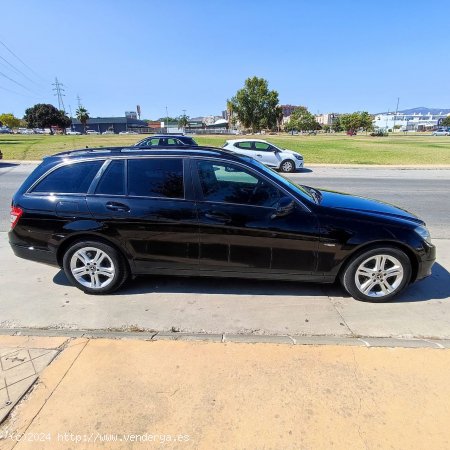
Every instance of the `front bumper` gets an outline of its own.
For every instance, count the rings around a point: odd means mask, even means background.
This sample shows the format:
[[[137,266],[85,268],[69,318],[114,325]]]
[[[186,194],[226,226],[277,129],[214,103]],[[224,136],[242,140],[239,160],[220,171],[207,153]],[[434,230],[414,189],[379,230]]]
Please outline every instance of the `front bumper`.
[[[427,244],[427,250],[425,254],[419,262],[418,265],[418,269],[417,273],[416,280],[419,280],[427,277],[432,274],[432,267],[436,260],[436,247],[431,244]]]
[[[304,162],[303,160],[299,160],[295,158],[295,163],[296,169],[302,169],[304,166]]]

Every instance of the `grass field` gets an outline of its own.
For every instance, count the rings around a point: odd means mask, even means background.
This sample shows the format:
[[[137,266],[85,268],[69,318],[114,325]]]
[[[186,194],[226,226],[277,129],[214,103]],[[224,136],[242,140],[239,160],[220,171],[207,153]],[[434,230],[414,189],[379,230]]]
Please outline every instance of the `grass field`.
[[[300,152],[305,157],[305,163],[362,164],[403,165],[450,165],[450,137],[444,136],[416,135],[399,135],[376,138],[364,135],[359,135],[351,137],[341,134],[305,136],[274,135],[260,136],[246,136],[250,138],[263,138],[279,146]],[[0,147],[4,160],[37,160],[46,155],[62,151],[90,147],[123,146],[132,145],[143,137],[133,135],[79,136],[10,135],[0,135]],[[221,147],[224,143],[226,138],[233,139],[234,137],[216,136],[195,136],[199,144]]]

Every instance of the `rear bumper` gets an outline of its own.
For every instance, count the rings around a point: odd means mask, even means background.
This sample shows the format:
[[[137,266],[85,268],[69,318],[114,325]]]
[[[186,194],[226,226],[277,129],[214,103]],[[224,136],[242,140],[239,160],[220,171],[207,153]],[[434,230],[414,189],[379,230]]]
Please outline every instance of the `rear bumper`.
[[[14,253],[17,257],[54,266],[59,266],[56,255],[54,252],[44,249],[37,248],[30,246],[29,247],[17,244],[10,243],[12,249]]]

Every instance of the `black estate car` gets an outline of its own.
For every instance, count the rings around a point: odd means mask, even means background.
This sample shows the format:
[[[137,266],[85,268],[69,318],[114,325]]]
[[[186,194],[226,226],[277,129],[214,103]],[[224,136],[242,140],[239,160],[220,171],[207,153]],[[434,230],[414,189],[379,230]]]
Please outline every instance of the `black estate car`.
[[[435,258],[435,250],[424,222],[406,211],[382,202],[295,184],[255,160],[219,149],[202,147],[145,149],[131,148],[86,149],[63,153],[45,158],[14,195],[11,207],[10,245],[17,256],[62,267],[72,283],[86,293],[95,294],[109,293],[119,288],[130,275],[149,274],[184,275],[323,282],[330,283],[338,279],[353,298],[366,301],[388,301],[410,283],[430,275]]]
[[[191,146],[198,146],[197,142],[191,137],[182,135],[175,135],[169,134],[167,135],[157,135],[149,136],[137,142],[133,147],[144,147],[142,148],[151,147],[168,147]]]

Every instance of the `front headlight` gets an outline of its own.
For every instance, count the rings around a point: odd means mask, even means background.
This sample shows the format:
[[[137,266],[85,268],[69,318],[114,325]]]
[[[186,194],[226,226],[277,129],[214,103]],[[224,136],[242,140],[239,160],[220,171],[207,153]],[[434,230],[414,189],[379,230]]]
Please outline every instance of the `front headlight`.
[[[303,159],[302,155],[296,154],[294,154],[294,157],[298,160],[303,160]]]
[[[431,244],[431,237],[429,232],[427,228],[422,226],[416,227],[414,231],[420,236],[427,242]]]

